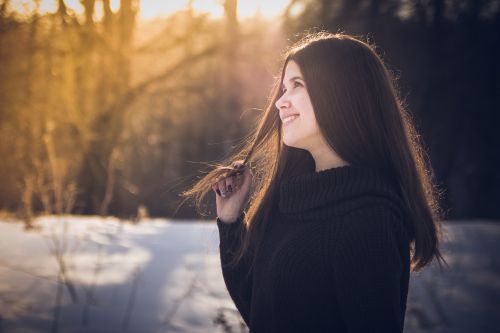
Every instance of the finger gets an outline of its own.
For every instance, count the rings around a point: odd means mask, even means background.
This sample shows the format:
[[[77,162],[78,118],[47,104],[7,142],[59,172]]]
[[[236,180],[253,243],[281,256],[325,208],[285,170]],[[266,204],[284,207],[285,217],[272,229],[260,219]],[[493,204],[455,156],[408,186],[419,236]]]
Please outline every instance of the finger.
[[[233,170],[231,173],[235,175],[241,174],[243,173],[245,169],[245,165],[243,164],[243,160],[241,160],[234,162],[232,165]]]
[[[225,198],[227,196],[226,179],[221,179],[218,183],[218,187],[221,194],[221,197]]]
[[[246,169],[242,177],[242,184],[241,186],[245,188],[249,188],[247,187],[250,186],[251,182],[252,182],[253,174],[252,174],[250,169]]]
[[[218,188],[218,183],[214,183],[212,186],[212,188],[216,194],[220,196],[221,194],[219,189]]]
[[[233,192],[234,190],[234,177],[227,177],[225,180],[226,187],[229,194]]]
[[[243,174],[239,174],[235,176],[233,180],[233,187],[238,188],[242,185],[244,177],[244,175]]]
[[[244,161],[242,160],[238,160],[234,162],[233,162],[232,166],[234,167],[232,168],[239,168],[244,165],[243,164]]]

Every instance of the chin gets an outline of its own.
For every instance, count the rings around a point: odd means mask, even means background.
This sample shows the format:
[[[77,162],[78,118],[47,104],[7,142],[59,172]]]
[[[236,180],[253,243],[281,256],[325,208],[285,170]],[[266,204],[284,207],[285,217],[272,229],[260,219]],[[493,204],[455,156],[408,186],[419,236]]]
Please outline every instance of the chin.
[[[287,136],[283,136],[283,138],[282,139],[284,144],[289,147],[294,147],[294,143],[292,139],[285,137]]]
[[[303,149],[297,141],[298,140],[292,140],[294,139],[284,137],[283,139],[283,143],[287,146],[293,148]]]

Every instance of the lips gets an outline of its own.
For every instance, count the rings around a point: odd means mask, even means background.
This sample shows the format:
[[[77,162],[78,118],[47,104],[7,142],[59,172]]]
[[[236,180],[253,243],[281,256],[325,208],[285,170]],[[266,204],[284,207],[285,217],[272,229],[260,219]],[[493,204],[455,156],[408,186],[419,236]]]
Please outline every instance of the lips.
[[[281,121],[285,121],[285,119],[291,116],[296,116],[301,115],[297,112],[283,112],[281,115],[280,113]]]
[[[284,118],[283,119],[283,125],[289,124],[290,123],[299,117],[299,115],[290,115],[292,116],[288,116]]]
[[[284,125],[288,124],[292,122],[299,117],[299,114],[288,114],[283,117],[282,120],[283,125]]]

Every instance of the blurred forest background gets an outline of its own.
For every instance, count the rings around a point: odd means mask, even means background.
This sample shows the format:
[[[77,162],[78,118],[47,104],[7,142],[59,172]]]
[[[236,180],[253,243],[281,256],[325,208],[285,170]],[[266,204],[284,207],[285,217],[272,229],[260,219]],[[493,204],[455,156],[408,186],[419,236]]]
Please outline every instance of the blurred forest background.
[[[240,15],[244,0],[213,0],[213,12],[198,10],[194,1],[156,1],[156,5],[178,2],[178,9],[157,17],[141,18],[147,4],[138,0],[52,0],[52,10],[43,10],[43,1],[4,1],[0,3],[0,183],[0,210],[28,219],[39,213],[62,213],[131,216],[147,211],[150,215],[179,218],[199,217],[191,204],[184,204],[179,210],[180,193],[206,169],[206,163],[220,161],[247,136],[265,105],[274,79],[278,74],[282,50],[307,29],[324,29],[357,35],[374,42],[390,69],[397,75],[399,87],[426,145],[439,184],[445,191],[443,205],[450,219],[477,218],[500,219],[500,150],[498,130],[500,60],[500,1],[472,0],[286,0],[278,14],[270,17],[264,8],[245,16]]]

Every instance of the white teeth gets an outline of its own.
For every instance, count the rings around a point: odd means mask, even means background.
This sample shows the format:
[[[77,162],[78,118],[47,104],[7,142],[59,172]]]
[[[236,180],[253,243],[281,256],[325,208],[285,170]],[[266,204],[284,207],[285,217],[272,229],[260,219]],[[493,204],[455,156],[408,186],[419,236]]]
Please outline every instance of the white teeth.
[[[288,116],[283,119],[283,122],[284,124],[290,122],[299,116],[297,115],[290,115],[292,116]]]

